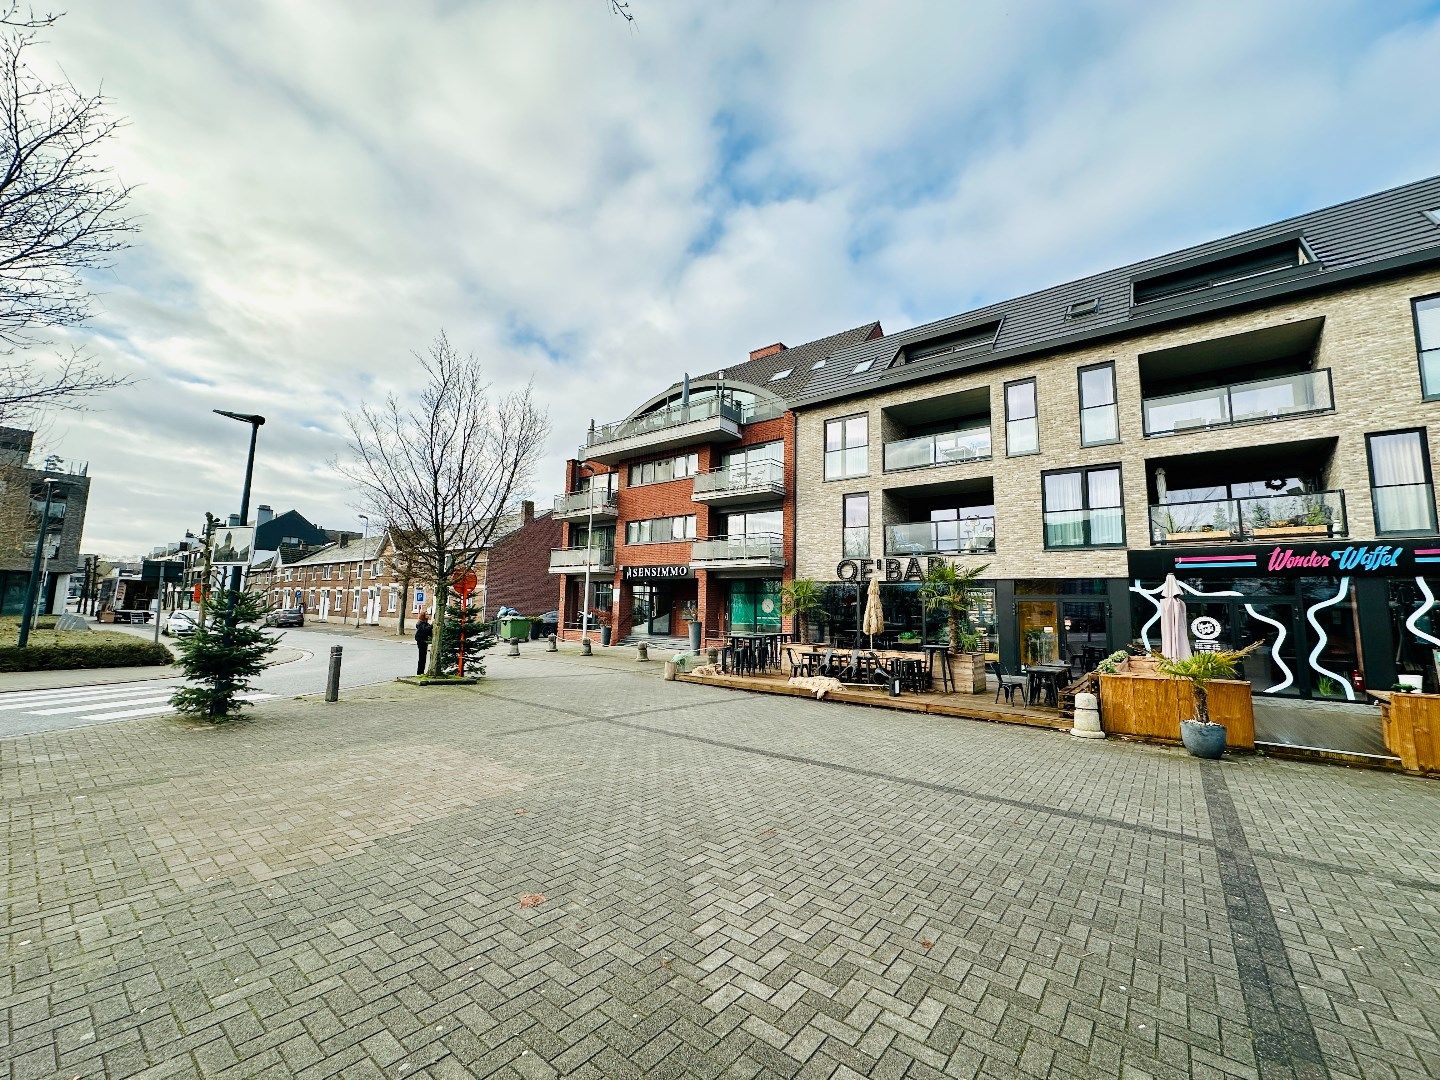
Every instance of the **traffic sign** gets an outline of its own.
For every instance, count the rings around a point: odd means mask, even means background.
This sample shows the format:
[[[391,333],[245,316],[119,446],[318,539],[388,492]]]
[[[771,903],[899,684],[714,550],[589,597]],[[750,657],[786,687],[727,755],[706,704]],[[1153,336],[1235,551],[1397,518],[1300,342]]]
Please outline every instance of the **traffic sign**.
[[[453,588],[462,595],[467,595],[475,590],[478,585],[478,578],[474,571],[466,569],[462,570],[457,569],[452,575],[451,582]]]

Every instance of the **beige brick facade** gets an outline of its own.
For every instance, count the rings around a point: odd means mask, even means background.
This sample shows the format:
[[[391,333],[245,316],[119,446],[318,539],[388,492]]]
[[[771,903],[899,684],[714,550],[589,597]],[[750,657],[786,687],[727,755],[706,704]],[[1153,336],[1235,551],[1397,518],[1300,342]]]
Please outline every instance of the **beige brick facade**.
[[[1127,574],[1126,549],[1045,551],[1042,530],[1041,473],[1050,469],[1117,463],[1122,467],[1127,548],[1150,547],[1146,470],[1155,459],[1248,446],[1261,456],[1267,446],[1314,438],[1338,439],[1325,486],[1344,490],[1351,539],[1374,538],[1365,434],[1400,428],[1426,428],[1433,469],[1440,444],[1440,402],[1422,401],[1411,300],[1440,292],[1440,271],[1432,269],[1130,336],[849,399],[797,408],[797,576],[834,581],[840,560],[842,495],[867,491],[871,494],[871,558],[884,555],[885,491],[992,476],[996,514],[996,553],[961,557],[959,561],[989,563],[988,578],[1124,578]],[[1151,438],[1143,435],[1139,357],[1146,352],[1323,317],[1315,366],[1332,371],[1335,412]],[[882,470],[882,443],[893,436],[884,409],[977,387],[989,387],[993,459],[889,474]],[[1078,368],[1108,361],[1115,362],[1120,443],[1093,447],[1080,446]],[[869,475],[828,482],[823,476],[825,420],[861,412],[869,414]],[[1005,457],[1004,384],[1033,376],[1037,379],[1040,453],[1015,459]]]

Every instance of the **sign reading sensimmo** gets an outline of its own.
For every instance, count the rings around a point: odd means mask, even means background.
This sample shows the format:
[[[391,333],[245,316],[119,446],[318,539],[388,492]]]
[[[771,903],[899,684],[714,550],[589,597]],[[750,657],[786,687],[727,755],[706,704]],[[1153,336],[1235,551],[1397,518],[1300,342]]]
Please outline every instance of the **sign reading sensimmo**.
[[[662,564],[660,565],[629,565],[621,567],[622,581],[656,581],[690,577],[692,568],[687,564]]]

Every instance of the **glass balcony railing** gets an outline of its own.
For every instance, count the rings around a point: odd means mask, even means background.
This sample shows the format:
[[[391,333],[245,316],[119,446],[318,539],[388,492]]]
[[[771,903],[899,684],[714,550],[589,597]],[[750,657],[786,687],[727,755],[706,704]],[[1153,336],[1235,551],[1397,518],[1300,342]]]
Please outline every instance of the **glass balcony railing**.
[[[557,549],[551,551],[550,572],[583,572],[587,567],[593,571],[603,568],[609,569],[614,567],[615,560],[613,547],[607,546],[578,547]]]
[[[952,521],[935,521],[890,525],[885,528],[886,555],[912,555],[989,553],[995,550],[995,519],[991,517],[973,517]]]
[[[1377,535],[1390,535],[1416,533],[1425,534],[1436,532],[1436,510],[1433,486],[1427,483],[1408,484],[1372,487],[1371,492],[1375,515]]]
[[[1050,511],[1044,514],[1044,546],[1048,549],[1087,547],[1120,546],[1125,543],[1123,508],[1111,507],[1083,510]]]
[[[712,538],[696,541],[692,548],[692,563],[727,562],[784,563],[782,537],[772,534]]]
[[[586,515],[590,513],[614,515],[617,509],[617,495],[615,491],[596,488],[556,497],[554,508],[554,516],[558,518]]]
[[[769,492],[782,493],[784,486],[784,466],[780,461],[767,460],[740,465],[734,465],[701,473],[694,478],[694,493],[696,497]]]
[[[1244,423],[1286,418],[1330,409],[1334,406],[1331,375],[1328,369],[1144,399],[1143,405],[1144,432],[1147,437],[1167,435]]]
[[[1152,544],[1194,543],[1198,544],[1240,541],[1344,537],[1349,535],[1344,492],[1338,490],[1302,494],[1263,496],[1154,505],[1149,509]]]
[[[939,434],[905,439],[886,443],[884,447],[884,468],[888,471],[912,469],[940,465],[954,464],[990,459],[992,452],[990,428],[976,427]]]
[[[708,419],[725,418],[739,425],[747,421],[746,408],[740,404],[709,398],[682,405],[677,403],[640,416],[599,426],[589,433],[586,445],[591,447],[629,437]]]

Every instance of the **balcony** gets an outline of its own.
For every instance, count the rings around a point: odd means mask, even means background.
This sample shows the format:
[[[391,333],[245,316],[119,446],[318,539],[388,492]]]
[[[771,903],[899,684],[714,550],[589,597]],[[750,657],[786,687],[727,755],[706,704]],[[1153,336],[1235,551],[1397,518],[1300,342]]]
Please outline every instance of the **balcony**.
[[[762,461],[708,471],[697,475],[694,480],[693,501],[716,505],[737,505],[778,500],[784,495],[785,488],[783,463],[776,461]]]
[[[1150,529],[1152,544],[1214,544],[1232,542],[1264,543],[1281,540],[1313,540],[1346,537],[1348,532],[1344,492],[1338,490],[1291,495],[1263,496],[1156,505],[1150,506]]]
[[[694,542],[692,550],[691,564],[694,569],[718,570],[731,569],[783,569],[785,562],[781,537],[776,535],[711,538]]]
[[[885,530],[885,550],[887,555],[903,555],[907,556],[947,554],[952,555],[991,553],[995,551],[995,519],[991,517],[977,517],[958,520],[920,522],[887,526]]]
[[[553,518],[560,521],[585,519],[606,520],[614,519],[617,515],[617,496],[615,491],[600,489],[590,489],[556,497],[554,505]]]
[[[675,404],[632,418],[594,428],[580,453],[580,457],[606,464],[614,464],[630,457],[712,443],[738,440],[746,418],[743,406],[731,402],[710,398],[683,405]]]
[[[1333,406],[1333,391],[1329,368],[1302,373],[1148,398],[1143,401],[1144,433],[1147,437],[1165,436],[1213,428],[1278,420],[1331,410]]]
[[[583,574],[587,569],[592,573],[613,573],[615,569],[614,547],[581,547],[552,549],[549,570],[550,574]]]
[[[988,425],[889,442],[884,445],[884,469],[888,472],[988,460],[992,453],[990,429]]]

